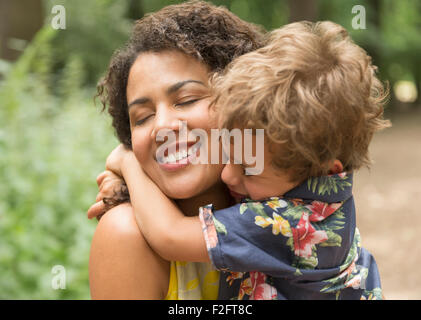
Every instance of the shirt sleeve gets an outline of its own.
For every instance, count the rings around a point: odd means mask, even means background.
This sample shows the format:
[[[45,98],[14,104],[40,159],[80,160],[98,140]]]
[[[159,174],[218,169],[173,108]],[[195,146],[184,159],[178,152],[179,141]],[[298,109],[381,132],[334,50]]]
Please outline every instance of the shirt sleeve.
[[[276,269],[278,273],[283,271],[290,273],[296,271],[291,265],[293,261],[291,251],[287,243],[289,238],[285,237],[285,239],[278,237],[277,228],[273,223],[276,220],[266,214],[256,214],[256,210],[263,209],[263,203],[253,203],[254,209],[243,203],[221,210],[214,211],[211,205],[200,208],[199,214],[210,259],[217,269],[227,271],[244,272],[258,270],[262,272],[271,273]],[[286,233],[289,230],[281,230]]]
[[[215,211],[211,205],[201,207],[199,211],[200,218],[209,256],[216,269],[227,271],[238,272],[259,271],[278,277],[286,277],[293,276],[300,272],[300,268],[307,269],[315,269],[318,265],[317,245],[329,250],[342,250],[341,243],[337,243],[340,237],[337,233],[338,228],[329,233],[329,229],[332,224],[332,216],[327,223],[326,218],[333,213],[337,214],[335,221],[343,218],[339,209],[342,204],[331,204],[317,203],[324,208],[313,208],[312,206],[276,198],[260,202],[244,202],[228,208]]]

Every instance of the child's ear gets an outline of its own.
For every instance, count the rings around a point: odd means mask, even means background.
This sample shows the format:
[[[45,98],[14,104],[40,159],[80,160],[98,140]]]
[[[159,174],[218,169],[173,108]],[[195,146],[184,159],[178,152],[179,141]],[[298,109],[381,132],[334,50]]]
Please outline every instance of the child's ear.
[[[336,159],[335,159],[332,164],[329,170],[329,174],[337,174],[343,172],[343,165],[340,160]]]

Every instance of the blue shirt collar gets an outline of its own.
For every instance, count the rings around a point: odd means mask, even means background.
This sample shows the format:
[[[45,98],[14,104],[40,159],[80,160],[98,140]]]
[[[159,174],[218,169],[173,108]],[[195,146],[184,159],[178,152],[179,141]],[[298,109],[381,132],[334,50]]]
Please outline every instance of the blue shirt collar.
[[[311,177],[301,184],[284,194],[283,198],[310,200],[315,200],[328,203],[333,203],[345,201],[352,196],[353,175],[352,173],[342,172],[342,173],[331,175],[316,177]]]

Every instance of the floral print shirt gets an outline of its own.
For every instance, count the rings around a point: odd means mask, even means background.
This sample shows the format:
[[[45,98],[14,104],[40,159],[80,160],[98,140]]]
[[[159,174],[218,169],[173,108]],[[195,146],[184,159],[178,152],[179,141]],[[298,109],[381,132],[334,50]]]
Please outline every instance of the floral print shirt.
[[[311,178],[288,192],[282,197],[272,197],[259,202],[244,198],[240,203],[226,209],[214,211],[212,205],[201,207],[199,216],[201,221],[209,255],[214,266],[222,272],[218,299],[379,299],[383,299],[378,268],[372,255],[361,246],[359,233],[356,224],[355,208],[352,193],[352,174],[344,172],[340,174]]]

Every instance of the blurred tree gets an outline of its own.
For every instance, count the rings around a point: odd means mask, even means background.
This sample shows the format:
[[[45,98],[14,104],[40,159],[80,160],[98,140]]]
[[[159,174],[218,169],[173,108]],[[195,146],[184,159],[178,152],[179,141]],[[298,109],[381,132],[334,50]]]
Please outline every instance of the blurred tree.
[[[91,86],[95,85],[100,77],[105,71],[107,67],[111,56],[114,51],[124,44],[130,35],[131,21],[126,17],[129,13],[129,1],[125,1],[93,0],[89,1],[79,0],[73,0],[65,2],[66,16],[66,29],[58,31],[51,44],[52,67],[55,74],[59,77],[68,59],[78,56],[83,65],[84,75],[82,80],[84,84]],[[45,0],[46,14],[48,18],[46,22],[50,24],[53,16],[51,12],[52,7],[57,4],[62,4],[62,1],[56,0]]]
[[[90,243],[95,225],[86,220],[85,213],[95,194],[95,176],[103,167],[103,162],[108,152],[116,143],[109,123],[92,104],[92,89],[84,86],[80,79],[82,66],[77,56],[67,60],[62,76],[57,83],[61,97],[51,94],[51,83],[57,79],[51,72],[51,44],[59,32],[45,25],[39,32],[0,84],[0,181],[5,182],[0,184],[0,299],[89,299],[88,264]],[[52,271],[54,265],[63,265],[66,269],[68,279],[66,290],[54,290],[51,285]]]
[[[417,99],[410,104],[414,107],[421,107],[421,89],[420,85],[421,79],[421,64],[419,63],[421,55],[421,39],[420,35],[421,27],[421,2],[414,0],[403,0],[399,1],[387,0],[382,0],[383,7],[381,16],[382,22],[382,37],[384,65],[383,68],[385,78],[391,81],[392,87],[399,81],[406,80],[414,83],[418,94]]]
[[[144,13],[143,2],[142,0],[129,0],[129,3],[127,12],[126,16],[130,19],[133,20],[137,20],[143,17]]]
[[[313,22],[318,20],[318,0],[288,0],[289,10],[289,23],[293,22],[305,20],[309,21],[313,21]]]
[[[287,4],[285,0],[267,0],[263,1],[251,0],[247,1],[241,0],[213,0],[212,3],[219,6],[224,6],[244,20],[257,24],[263,27],[267,30],[271,30],[275,28],[278,28],[287,22],[288,10]]]
[[[340,24],[346,28],[355,42],[366,50],[373,57],[373,63],[379,67],[379,77],[384,81],[389,82],[391,89],[398,81],[405,80],[415,83],[418,93],[417,100],[412,103],[413,106],[421,106],[420,98],[421,66],[418,59],[421,55],[421,40],[420,36],[421,24],[421,2],[417,0],[403,0],[399,1],[389,0],[351,0],[347,1],[337,0],[319,0],[319,20],[330,20]],[[352,8],[356,5],[362,5],[366,12],[366,29],[353,29],[351,22],[353,17]],[[400,102],[396,100],[393,90],[391,90],[391,102],[387,108],[394,109]]]
[[[380,37],[381,37],[381,17],[380,19],[381,11],[381,0],[369,0],[370,9],[370,13],[369,17],[371,21],[370,26],[372,28],[374,28],[374,32]],[[373,64],[378,65],[376,66],[381,66],[381,38],[379,38],[378,37],[378,41],[371,41],[366,44],[366,48],[372,58]]]
[[[0,0],[0,59],[15,61],[24,49],[26,45],[26,43],[30,41],[38,30],[42,27],[44,16],[42,0],[22,0],[18,1],[8,0]]]

